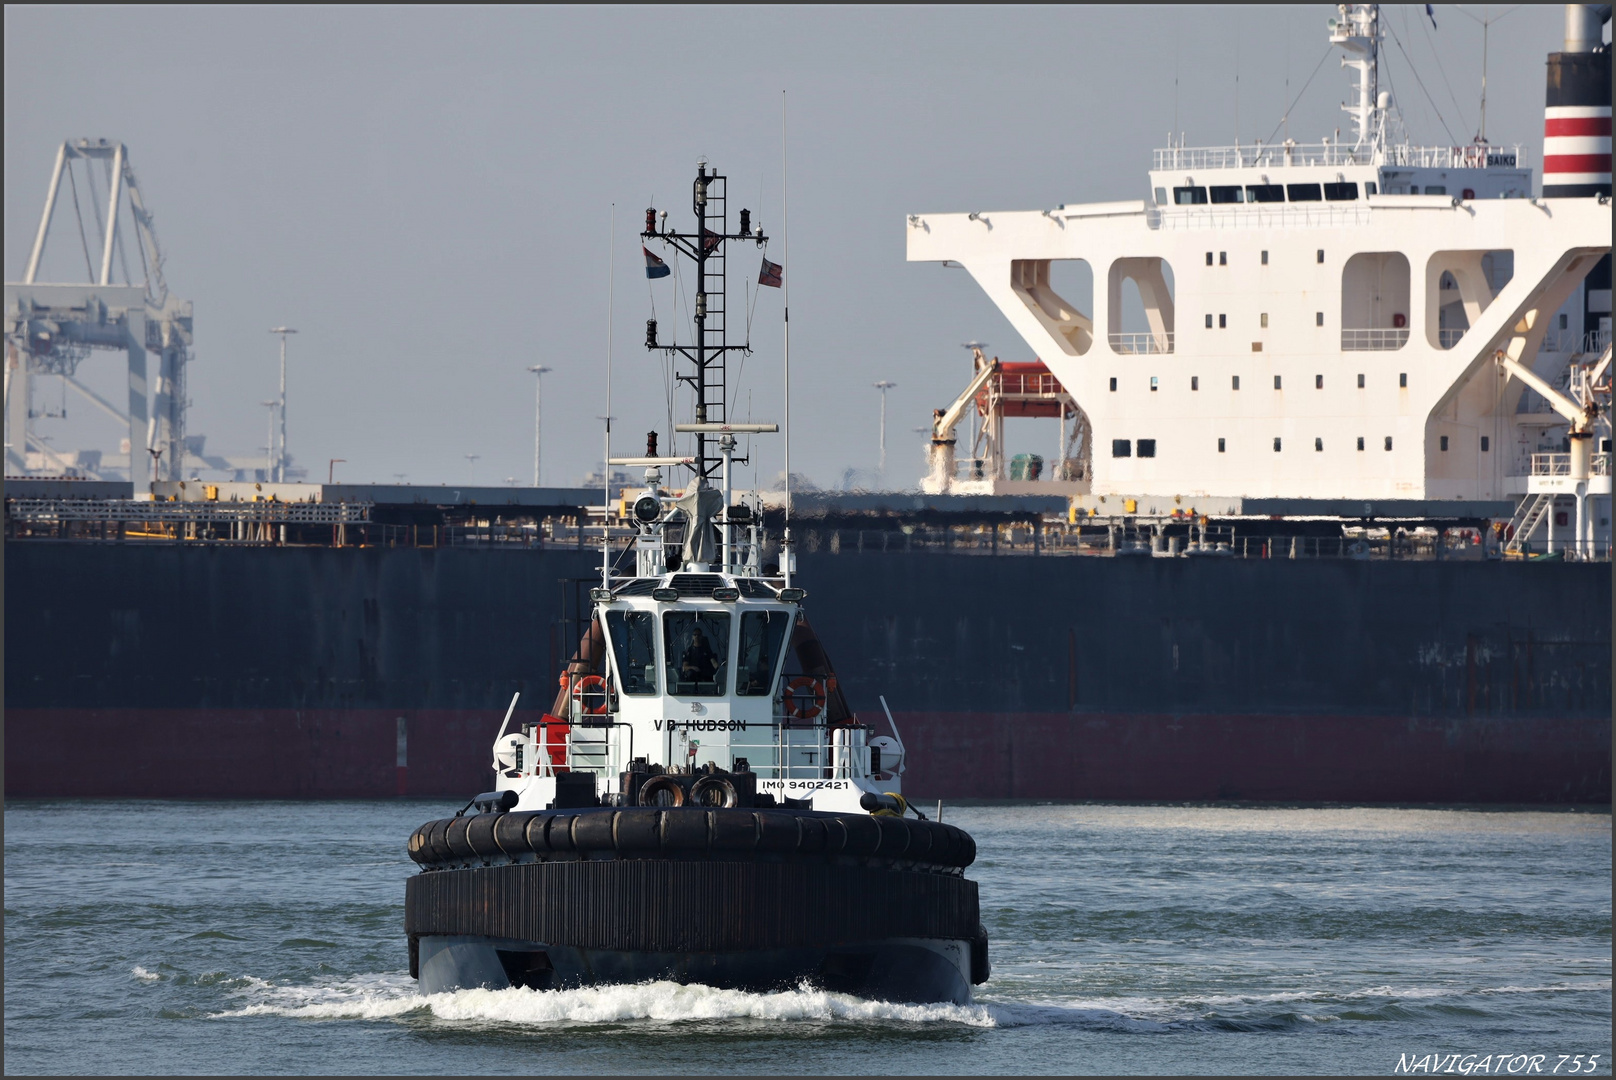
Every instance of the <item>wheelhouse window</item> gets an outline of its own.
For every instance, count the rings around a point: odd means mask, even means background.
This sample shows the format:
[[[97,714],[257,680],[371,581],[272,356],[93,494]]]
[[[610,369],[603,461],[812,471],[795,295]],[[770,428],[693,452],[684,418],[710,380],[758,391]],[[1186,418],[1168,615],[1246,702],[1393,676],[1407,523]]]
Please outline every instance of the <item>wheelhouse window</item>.
[[[1186,186],[1173,188],[1174,200],[1175,205],[1202,205],[1208,202],[1207,188],[1198,186]]]
[[[1244,202],[1244,192],[1241,186],[1211,186],[1210,191],[1210,200],[1212,204],[1238,204]]]
[[[731,614],[726,611],[673,611],[664,614],[664,656],[669,692],[677,696],[715,697],[724,695],[727,683]]]
[[[1358,197],[1358,185],[1354,182],[1342,182],[1340,183],[1327,183],[1323,185],[1325,198],[1329,201],[1355,201]]]
[[[1322,201],[1321,185],[1317,184],[1300,183],[1302,184],[1286,184],[1286,191],[1289,201],[1293,203],[1300,202],[1311,202]]]
[[[1246,202],[1251,203],[1284,203],[1284,189],[1281,185],[1273,184],[1262,184],[1260,185],[1248,185],[1246,189]]]
[[[742,613],[737,669],[736,692],[739,696],[770,696],[773,691],[774,672],[793,617],[788,611],[747,611]]]
[[[655,643],[656,621],[654,613],[642,611],[607,610],[605,617],[621,692],[630,695],[651,695],[657,693]]]

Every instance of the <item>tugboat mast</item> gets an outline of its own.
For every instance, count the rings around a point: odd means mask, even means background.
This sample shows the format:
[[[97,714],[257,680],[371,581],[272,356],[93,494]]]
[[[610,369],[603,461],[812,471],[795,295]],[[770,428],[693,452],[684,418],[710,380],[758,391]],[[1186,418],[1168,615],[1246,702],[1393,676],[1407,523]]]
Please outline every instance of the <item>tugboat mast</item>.
[[[739,231],[728,233],[726,179],[701,158],[692,187],[692,210],[698,226],[693,234],[667,230],[665,212],[659,229],[655,207],[647,208],[642,241],[660,240],[694,263],[696,272],[695,341],[688,343],[659,341],[656,319],[647,320],[646,348],[684,356],[694,367],[693,374],[678,374],[676,379],[691,386],[695,397],[695,424],[678,424],[675,431],[693,433],[697,441],[691,466],[697,474],[697,487],[706,487],[723,469],[726,458],[744,463],[747,459],[709,452],[709,436],[741,430],[727,422],[727,354],[731,351],[751,352],[749,341],[730,345],[726,335],[727,282],[725,248],[726,241],[753,241],[761,249],[769,240],[760,227],[753,226],[749,209],[739,211]]]

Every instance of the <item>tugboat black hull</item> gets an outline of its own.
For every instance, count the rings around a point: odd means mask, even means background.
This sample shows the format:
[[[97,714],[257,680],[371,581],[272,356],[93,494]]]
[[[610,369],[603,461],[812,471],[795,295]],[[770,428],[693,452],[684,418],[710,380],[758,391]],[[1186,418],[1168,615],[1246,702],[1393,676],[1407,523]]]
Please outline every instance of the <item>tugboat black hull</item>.
[[[987,941],[980,922],[976,884],[962,875],[976,853],[970,836],[949,825],[901,818],[791,810],[604,808],[587,810],[481,814],[427,823],[411,837],[410,853],[425,869],[406,883],[406,920],[412,971],[427,994],[463,988],[520,986],[541,989],[664,980],[759,991],[790,989],[804,983],[883,1000],[967,1002],[971,986],[988,978]]]
[[[477,987],[500,989],[516,986],[539,990],[666,981],[764,993],[808,985],[867,998],[899,1002],[949,1002],[966,1005],[971,999],[970,965],[971,941],[923,939],[877,941],[849,947],[787,948],[718,952],[650,952],[598,949],[509,939],[463,936],[425,936],[418,939],[419,988],[423,995]]]

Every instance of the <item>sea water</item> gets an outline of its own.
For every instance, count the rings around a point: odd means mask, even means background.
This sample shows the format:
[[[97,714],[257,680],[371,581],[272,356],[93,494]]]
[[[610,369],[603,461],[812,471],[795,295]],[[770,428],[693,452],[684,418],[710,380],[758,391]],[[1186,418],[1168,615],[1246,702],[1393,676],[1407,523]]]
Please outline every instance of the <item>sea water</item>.
[[[1411,1073],[1563,1076],[1611,1073],[1611,819],[1608,811],[1065,805],[945,807],[945,818],[975,835],[983,917],[991,938],[993,975],[970,1006],[885,1004],[802,987],[761,995],[665,983],[553,992],[476,990],[422,997],[409,977],[402,927],[406,837],[416,825],[456,809],[443,802],[12,802],[5,810],[5,1071],[16,1073]]]

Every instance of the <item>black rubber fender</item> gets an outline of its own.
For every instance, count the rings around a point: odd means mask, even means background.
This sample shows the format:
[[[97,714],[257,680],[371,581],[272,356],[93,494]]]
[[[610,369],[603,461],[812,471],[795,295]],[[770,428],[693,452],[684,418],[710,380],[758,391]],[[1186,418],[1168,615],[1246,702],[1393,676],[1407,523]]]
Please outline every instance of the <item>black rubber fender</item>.
[[[985,926],[979,923],[975,935],[970,942],[971,962],[971,980],[973,985],[979,985],[986,982],[991,976],[991,966],[989,956],[989,940]]]
[[[904,858],[911,845],[910,822],[906,819],[895,817],[873,817],[869,819],[877,828],[879,836],[876,853],[883,857],[892,858]]]
[[[424,849],[425,853],[436,863],[446,863],[454,860],[454,854],[447,844],[445,835],[449,825],[455,819],[449,818],[433,823],[427,836],[427,842]]]
[[[494,837],[494,830],[497,823],[504,815],[500,814],[480,814],[468,819],[466,841],[476,856],[486,862],[500,857],[503,853]]]
[[[473,818],[467,817],[457,817],[451,820],[444,834],[445,844],[457,859],[464,860],[475,858],[476,854],[467,840],[467,831]]]
[[[522,813],[507,813],[496,816],[493,831],[493,837],[495,842],[508,858],[517,859],[532,851],[528,844],[526,833],[529,823],[536,815],[530,811]]]
[[[654,809],[638,808],[619,811],[614,814],[612,830],[614,848],[620,852],[654,852],[660,850],[660,812]]]

